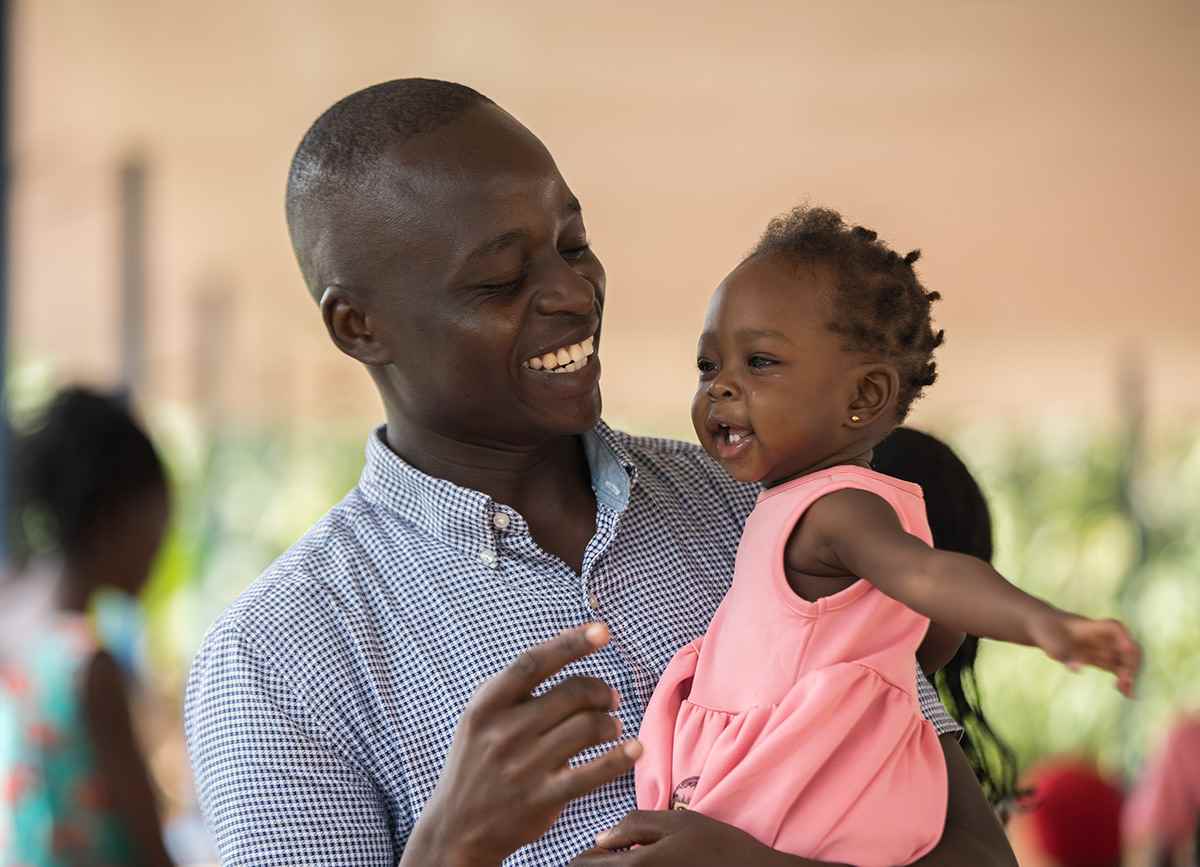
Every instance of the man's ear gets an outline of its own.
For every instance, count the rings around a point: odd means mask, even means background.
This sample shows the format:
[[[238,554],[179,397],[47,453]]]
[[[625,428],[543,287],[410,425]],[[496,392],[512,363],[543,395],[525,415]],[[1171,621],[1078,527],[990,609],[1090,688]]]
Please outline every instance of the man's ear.
[[[857,367],[855,393],[847,410],[845,424],[853,428],[865,428],[883,416],[894,416],[899,394],[899,373],[893,365],[882,363],[872,363]]]
[[[320,300],[320,311],[328,333],[334,343],[342,352],[368,366],[381,366],[391,361],[384,347],[377,339],[371,328],[370,320],[355,293],[337,284],[326,287]]]

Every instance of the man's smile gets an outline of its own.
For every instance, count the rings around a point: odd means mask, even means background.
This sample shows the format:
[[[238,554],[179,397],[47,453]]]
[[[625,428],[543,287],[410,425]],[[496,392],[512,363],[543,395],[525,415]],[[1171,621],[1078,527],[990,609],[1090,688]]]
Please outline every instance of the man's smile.
[[[579,342],[566,345],[533,356],[525,361],[523,366],[531,370],[557,374],[572,373],[583,370],[588,364],[594,352],[594,334]]]

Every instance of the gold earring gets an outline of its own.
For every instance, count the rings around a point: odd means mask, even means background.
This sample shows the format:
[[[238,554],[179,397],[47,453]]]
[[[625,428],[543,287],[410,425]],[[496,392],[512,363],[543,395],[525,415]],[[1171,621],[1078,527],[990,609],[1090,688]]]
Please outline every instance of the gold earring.
[[[858,415],[852,415],[850,419],[851,421],[856,423],[862,420],[860,418]]]

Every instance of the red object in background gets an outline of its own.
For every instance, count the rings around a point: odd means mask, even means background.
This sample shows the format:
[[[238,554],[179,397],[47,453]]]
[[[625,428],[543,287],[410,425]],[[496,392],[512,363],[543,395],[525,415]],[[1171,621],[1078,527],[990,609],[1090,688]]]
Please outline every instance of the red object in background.
[[[1122,791],[1090,765],[1081,761],[1058,760],[1038,766],[1028,777],[1028,784],[1034,791],[1024,802],[1036,840],[1045,853],[1065,867],[1118,867],[1121,856],[1120,818],[1123,799]]]

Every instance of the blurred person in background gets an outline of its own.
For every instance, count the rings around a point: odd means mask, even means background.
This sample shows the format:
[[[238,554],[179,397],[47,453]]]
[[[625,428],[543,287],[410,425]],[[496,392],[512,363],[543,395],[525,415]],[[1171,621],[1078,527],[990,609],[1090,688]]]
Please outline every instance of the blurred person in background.
[[[990,563],[993,556],[992,521],[987,501],[970,471],[950,447],[932,435],[901,426],[875,448],[872,466],[878,471],[921,486],[933,540],[937,548],[973,556]],[[981,694],[974,668],[980,639],[967,635],[949,663],[936,673],[935,681],[946,707],[964,728],[961,744],[987,798],[1003,819],[1007,816],[1017,797],[1017,759],[1011,747],[995,732],[984,713]],[[935,658],[944,658],[953,648],[925,648]],[[934,676],[928,664],[922,664],[928,675]]]
[[[1014,837],[1023,867],[1118,867],[1121,847],[1118,823],[1122,799],[1120,790],[1089,765],[1076,761],[1056,761],[1036,767],[1019,787],[1016,756],[1010,746],[995,732],[984,714],[980,689],[974,669],[980,639],[968,635],[949,663],[935,677],[947,709],[964,725],[962,747],[988,798],[1003,819],[1019,808]],[[900,427],[875,449],[872,466],[879,471],[922,486],[934,546],[991,561],[993,554],[992,524],[986,497],[964,464],[949,446],[927,433]]]
[[[168,522],[169,500],[166,472],[151,442],[117,397],[72,387],[55,396],[31,430],[17,439],[15,450],[16,501],[21,523],[47,555],[26,563],[7,584],[0,661],[0,863],[48,867],[84,865],[171,865],[163,842],[155,794],[133,728],[125,677],[114,656],[102,647],[87,613],[99,591],[114,590],[133,595],[144,587]]]
[[[1185,867],[1200,861],[1200,827],[1200,714],[1189,714],[1176,721],[1151,759],[1130,794],[1123,817],[1123,824],[1126,840],[1140,852],[1148,852],[1155,867]]]

